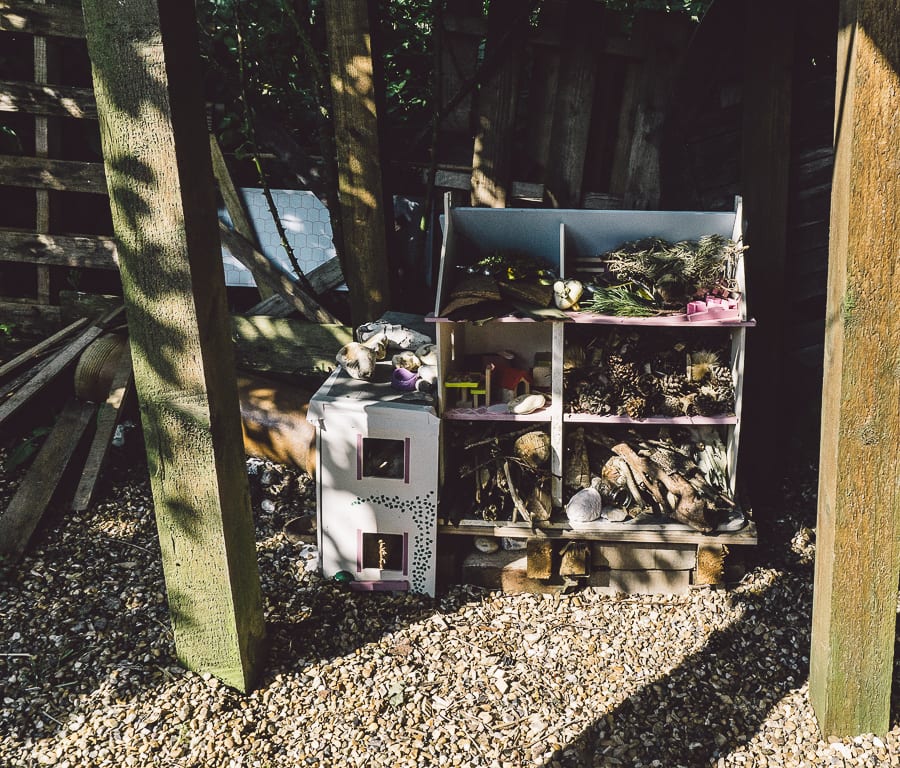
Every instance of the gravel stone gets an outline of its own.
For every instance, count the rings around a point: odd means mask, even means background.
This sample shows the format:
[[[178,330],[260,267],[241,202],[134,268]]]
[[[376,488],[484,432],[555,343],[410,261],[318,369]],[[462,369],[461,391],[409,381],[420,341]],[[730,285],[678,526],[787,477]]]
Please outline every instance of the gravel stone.
[[[105,490],[94,508],[82,514],[51,512],[21,563],[0,565],[0,759],[3,768],[156,766],[269,768],[306,766],[542,768],[643,768],[839,766],[900,766],[900,725],[896,698],[891,732],[841,740],[820,735],[808,698],[814,492],[794,489],[774,532],[775,546],[731,589],[698,589],[684,596],[609,596],[590,589],[553,595],[509,595],[456,585],[437,597],[356,593],[315,573],[315,545],[284,533],[285,522],[315,510],[315,487],[307,476],[257,460],[248,461],[270,649],[266,666],[254,691],[241,695],[212,677],[184,670],[175,657],[145,464],[114,453]],[[0,508],[5,508],[22,473],[0,479]]]

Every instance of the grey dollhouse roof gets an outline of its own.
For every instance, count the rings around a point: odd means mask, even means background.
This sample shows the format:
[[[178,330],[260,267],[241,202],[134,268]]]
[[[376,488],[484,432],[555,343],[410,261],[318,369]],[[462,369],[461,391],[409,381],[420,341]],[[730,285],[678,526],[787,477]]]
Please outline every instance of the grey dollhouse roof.
[[[428,394],[416,392],[400,392],[391,387],[392,362],[388,360],[376,363],[375,372],[372,378],[367,380],[353,378],[340,368],[334,371],[316,393],[310,401],[307,418],[311,422],[320,423],[326,420],[328,409],[348,410],[391,409],[397,412],[396,416],[401,419],[404,413],[413,412],[420,416],[424,413],[429,414],[438,422],[433,400]]]

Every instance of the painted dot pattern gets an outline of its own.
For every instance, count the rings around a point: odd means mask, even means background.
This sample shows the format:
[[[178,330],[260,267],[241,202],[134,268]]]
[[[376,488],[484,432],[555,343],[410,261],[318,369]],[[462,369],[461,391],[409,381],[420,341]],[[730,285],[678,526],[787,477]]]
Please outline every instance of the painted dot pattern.
[[[415,530],[410,553],[411,557],[410,574],[412,591],[420,593],[426,592],[426,576],[436,557],[436,537],[434,531],[434,524],[436,517],[436,492],[432,490],[423,496],[418,496],[411,498],[402,498],[398,495],[376,494],[365,497],[357,497],[350,505],[369,504],[376,505],[388,510],[401,513],[403,518],[411,518]]]

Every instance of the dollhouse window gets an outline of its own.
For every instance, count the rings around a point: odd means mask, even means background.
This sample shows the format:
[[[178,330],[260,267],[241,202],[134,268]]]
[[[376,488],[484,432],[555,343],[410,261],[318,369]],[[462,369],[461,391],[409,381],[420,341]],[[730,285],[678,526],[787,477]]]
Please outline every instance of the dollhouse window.
[[[358,563],[358,570],[373,568],[383,571],[396,571],[406,573],[407,538],[406,534],[392,534],[377,532],[362,532],[360,539],[360,559]]]
[[[409,482],[409,438],[401,439],[376,438],[360,436],[358,443],[357,472],[357,479],[370,478],[399,479]]]

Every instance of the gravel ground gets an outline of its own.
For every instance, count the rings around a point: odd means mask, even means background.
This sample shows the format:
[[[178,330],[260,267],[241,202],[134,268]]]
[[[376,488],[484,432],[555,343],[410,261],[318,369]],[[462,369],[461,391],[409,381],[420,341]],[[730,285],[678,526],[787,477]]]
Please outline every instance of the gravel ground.
[[[283,523],[313,504],[309,479],[259,462],[249,462],[258,535],[257,541],[271,650],[258,688],[244,696],[210,678],[186,671],[176,663],[145,466],[117,452],[101,500],[85,515],[52,514],[22,563],[0,567],[0,766],[259,766],[629,766],[900,766],[900,727],[896,700],[891,733],[840,740],[820,738],[808,699],[808,656],[812,585],[811,549],[814,502],[809,486],[797,493],[779,520],[776,548],[731,590],[699,590],[683,597],[609,597],[590,590],[555,596],[512,595],[454,586],[436,598],[355,594],[313,572],[314,549],[284,536]],[[5,506],[19,477],[0,480],[0,505]]]

